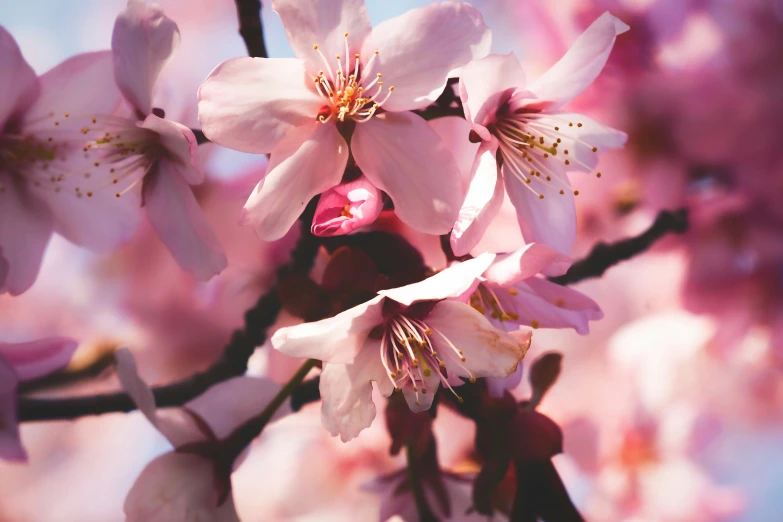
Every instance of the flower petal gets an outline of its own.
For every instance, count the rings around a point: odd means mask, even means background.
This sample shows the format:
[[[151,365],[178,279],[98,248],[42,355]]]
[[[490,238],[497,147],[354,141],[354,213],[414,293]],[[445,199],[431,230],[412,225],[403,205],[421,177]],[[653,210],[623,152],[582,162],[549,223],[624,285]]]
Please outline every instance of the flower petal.
[[[28,289],[34,282],[37,276],[43,255],[52,232],[52,217],[49,208],[38,198],[17,186],[13,180],[0,172],[0,184],[6,189],[0,192],[0,248],[8,265],[8,270],[4,284],[0,289],[0,293],[8,292],[12,295],[19,295]]]
[[[500,378],[487,378],[486,383],[488,392],[491,397],[498,399],[502,398],[507,390],[510,391],[518,387],[522,380],[524,372],[524,365],[520,362],[515,372],[506,377]]]
[[[26,462],[27,455],[22,445],[18,427],[17,408],[17,393],[18,377],[11,364],[0,355],[0,459],[10,461]]]
[[[411,113],[383,113],[356,127],[351,144],[352,151],[360,168],[371,182],[390,196],[395,206],[395,212],[401,221],[420,231],[431,234],[441,234],[449,232],[457,217],[464,195],[458,167],[454,158],[437,135],[421,117]]]
[[[112,37],[112,49],[114,56],[114,71],[117,84],[127,100],[144,116],[150,113],[152,108],[152,90],[160,72],[180,42],[180,34],[176,23],[164,15],[160,7],[154,4],[147,4],[142,0],[129,0],[126,9],[120,13],[115,21]]]
[[[346,40],[343,34],[348,33],[348,50],[351,57],[360,51],[363,42],[372,29],[364,0],[273,0],[271,5],[273,10],[279,14],[292,48],[298,57],[305,61],[307,69],[312,75],[324,69],[324,63],[312,46],[317,45],[332,67],[336,65],[330,61],[338,55],[345,59]]]
[[[349,155],[348,147],[334,124],[313,123],[293,130],[273,150],[265,177],[258,185],[245,205],[242,221],[255,227],[257,234],[264,240],[271,241],[279,239],[285,235],[314,196],[338,184],[342,177]]]
[[[321,417],[323,426],[334,436],[340,435],[342,441],[346,442],[356,437],[364,429],[370,426],[375,417],[376,409],[372,399],[372,386],[371,381],[375,381],[384,395],[390,395],[393,389],[382,365],[379,353],[380,341],[370,340],[365,345],[351,364],[325,364],[320,379],[320,391],[322,399]]]
[[[589,321],[602,319],[604,315],[597,303],[583,294],[573,289],[553,283],[542,278],[535,277],[529,279],[514,286],[518,293],[515,297],[507,296],[500,292],[503,307],[513,311],[519,315],[518,323],[526,325],[534,325],[541,328],[572,328],[582,335],[589,333]]]
[[[185,179],[189,175],[183,176],[180,171],[190,168],[175,164],[169,160],[160,160],[157,171],[146,176],[144,182],[144,202],[148,218],[163,242],[181,267],[192,274],[197,280],[206,281],[223,270],[227,264],[227,258],[211,224],[203,212]]]
[[[441,354],[449,373],[462,377],[506,377],[516,371],[518,362],[523,358],[529,347],[530,341],[524,342],[509,334],[496,329],[484,316],[468,305],[457,301],[445,300],[437,304],[424,321],[435,333],[432,337],[437,353]],[[465,360],[459,363],[451,345],[460,350]]]
[[[409,382],[402,387],[402,392],[410,410],[417,413],[429,410],[440,385],[440,378],[438,373],[432,372],[429,376],[423,375],[424,380],[421,387],[414,391],[412,386]]]
[[[375,222],[383,209],[383,197],[381,191],[372,184],[363,175],[358,178],[347,183],[343,183],[329,189],[322,194],[318,202],[314,215],[311,230],[312,235],[324,237],[342,235],[347,234],[357,229]]]
[[[494,121],[497,112],[511,97],[515,90],[525,88],[526,76],[517,58],[512,52],[507,55],[491,55],[481,59],[472,61],[461,70],[459,90],[466,119],[480,125],[485,126]]]
[[[27,381],[45,376],[66,366],[69,362],[78,345],[76,341],[66,338],[52,338],[26,343],[0,343],[0,358],[3,358],[12,365],[20,381]]]
[[[506,172],[507,166],[502,166],[505,187],[510,199],[516,210],[518,219],[525,241],[529,243],[537,242],[546,244],[566,255],[571,253],[576,233],[576,213],[574,195],[565,173],[560,177],[565,187],[562,195],[553,190],[542,192],[546,196],[543,200],[510,172]]]
[[[481,151],[475,158],[475,173],[471,182],[465,199],[460,210],[458,218],[454,225],[450,240],[451,247],[455,255],[462,256],[470,252],[479,242],[489,226],[497,215],[503,202],[504,196],[503,180],[498,176],[497,163],[495,157],[495,150],[487,147],[482,147]]]
[[[10,119],[20,117],[24,112],[37,98],[40,88],[37,76],[33,70],[23,57],[19,48],[13,37],[0,25],[0,94],[0,129],[4,129]]]
[[[488,281],[502,287],[506,287],[535,276],[546,271],[550,275],[562,275],[567,271],[572,262],[571,258],[542,243],[531,243],[511,253],[498,255],[493,263],[484,274],[484,278]]]
[[[231,494],[222,505],[218,506],[219,494],[218,485],[215,480],[215,463],[197,455],[169,452],[155,459],[147,465],[136,480],[125,500],[124,507],[127,522],[188,522],[192,521],[239,522]]]
[[[303,61],[295,59],[267,59],[242,57],[225,61],[216,67],[203,82],[198,92],[198,117],[203,132],[212,141],[229,148],[248,153],[270,153],[290,130],[315,121],[324,102],[309,85],[313,82],[307,79]]]
[[[62,62],[45,73],[40,78],[40,95],[26,113],[23,124],[24,132],[43,132],[54,129],[54,121],[58,121],[60,129],[70,123],[65,114],[69,114],[77,129],[84,125],[85,118],[95,114],[112,114],[122,101],[122,95],[113,78],[113,59],[111,51],[99,51],[76,55]]]
[[[480,13],[475,7],[463,2],[433,3],[411,10],[397,17],[385,21],[375,27],[363,46],[361,54],[364,60],[379,51],[372,64],[363,74],[383,73],[384,85],[394,86],[394,92],[383,105],[384,110],[397,112],[422,108],[436,100],[445,87],[450,73],[474,59],[486,56],[491,45],[491,33],[486,26]]]
[[[271,341],[274,348],[289,356],[305,358],[314,358],[330,363],[339,364],[351,362],[361,350],[371,330],[382,323],[382,305],[383,297],[377,296],[371,300],[347,310],[333,317],[314,322],[279,329],[273,336]]]
[[[248,376],[240,376],[221,382],[211,387],[204,393],[186,404],[188,409],[198,414],[210,427],[217,438],[223,440],[239,426],[251,418],[261,413],[268,405],[281,388],[281,385],[267,379]],[[275,420],[291,412],[288,400],[284,406],[277,409],[272,419]]]
[[[479,277],[491,264],[495,258],[494,254],[486,253],[474,258],[460,263],[456,263],[444,270],[422,281],[401,287],[379,291],[378,294],[408,306],[418,301],[431,300],[439,300],[449,298],[455,298],[467,293],[474,291],[479,282]]]
[[[193,166],[193,169],[180,169],[180,172],[188,183],[192,185],[200,184],[204,179],[203,175],[193,164],[193,158],[198,147],[195,136],[190,128],[173,121],[160,118],[153,114],[149,114],[143,122],[137,122],[138,127],[154,131],[159,135],[161,145],[168,151],[170,158],[186,166]]]
[[[470,143],[469,136],[472,128],[470,123],[461,117],[453,116],[442,117],[428,121],[429,126],[438,134],[446,147],[453,155],[459,169],[464,189],[467,191],[473,175],[473,168],[476,156],[478,152],[480,143]]]
[[[562,58],[544,74],[526,88],[541,99],[554,102],[558,107],[566,104],[584,91],[596,78],[602,70],[618,35],[627,31],[629,27],[624,23],[606,11],[578,38]]]

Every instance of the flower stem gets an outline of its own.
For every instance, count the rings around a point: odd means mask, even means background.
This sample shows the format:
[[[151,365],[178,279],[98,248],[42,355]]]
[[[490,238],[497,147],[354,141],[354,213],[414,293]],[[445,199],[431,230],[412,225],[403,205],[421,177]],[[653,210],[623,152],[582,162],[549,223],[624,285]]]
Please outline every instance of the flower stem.
[[[410,441],[406,446],[406,452],[409,480],[411,491],[413,495],[419,517],[419,522],[437,522],[437,519],[430,509],[425,496],[418,465],[415,449]]]

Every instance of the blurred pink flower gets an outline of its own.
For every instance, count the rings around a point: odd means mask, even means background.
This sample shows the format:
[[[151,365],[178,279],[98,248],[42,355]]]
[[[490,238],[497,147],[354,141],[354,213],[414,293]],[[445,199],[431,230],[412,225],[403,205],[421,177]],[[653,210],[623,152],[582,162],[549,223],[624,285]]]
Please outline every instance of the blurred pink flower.
[[[572,328],[582,335],[589,333],[588,320],[600,320],[604,316],[599,306],[591,299],[580,292],[549,281],[539,274],[558,275],[565,273],[571,264],[571,259],[542,243],[533,243],[511,253],[497,255],[492,263],[482,275],[482,281],[469,297],[470,305],[488,318],[495,326],[506,331],[511,331],[528,326],[535,328]]]
[[[145,417],[165,436],[175,449],[155,459],[145,467],[128,494],[124,508],[128,521],[161,522],[175,520],[190,520],[194,515],[197,520],[238,521],[231,490],[230,475],[241,457],[237,461],[225,462],[221,461],[220,443],[238,427],[264,410],[281,386],[267,380],[251,377],[237,377],[215,385],[171,416],[157,412],[153,394],[148,385],[138,376],[133,356],[129,350],[123,349],[117,352],[117,371],[122,385]],[[199,443],[214,445],[215,452],[188,451]],[[287,408],[280,408],[274,418],[278,418],[287,412]]]
[[[499,210],[506,192],[516,208],[519,224],[526,240],[545,243],[564,253],[570,253],[576,233],[574,197],[578,192],[571,189],[567,174],[571,170],[590,172],[597,166],[597,151],[621,147],[626,141],[626,134],[605,127],[582,115],[560,111],[561,107],[576,97],[592,83],[602,70],[617,36],[628,30],[628,26],[606,12],[580,36],[562,59],[534,82],[527,84],[525,74],[514,54],[494,55],[472,62],[461,71],[460,93],[466,117],[472,123],[471,142],[482,142],[471,168],[475,173],[452,234],[452,247],[457,255],[465,255],[478,243],[487,227]]]
[[[489,51],[490,35],[477,9],[463,2],[434,3],[384,22],[372,29],[363,0],[275,0],[271,6],[279,14],[298,59],[235,58],[218,65],[199,89],[199,120],[207,137],[220,144],[244,152],[272,154],[267,173],[245,205],[244,222],[254,225],[261,239],[273,240],[283,236],[312,197],[340,183],[349,158],[348,139],[357,164],[370,182],[389,195],[402,222],[434,235],[450,231],[464,195],[453,158],[424,120],[409,111],[426,107],[440,95],[452,71]]]
[[[128,239],[137,221],[139,201],[132,198],[119,202],[79,188],[91,172],[76,145],[85,114],[111,112],[122,98],[111,80],[111,54],[107,52],[81,54],[65,61],[38,78],[22,56],[18,46],[10,34],[0,27],[0,160],[0,244],[4,268],[0,283],[0,293],[20,294],[28,289],[37,277],[43,255],[52,232],[56,231],[75,243],[97,250],[109,250]]]
[[[330,236],[343,235],[374,222],[383,210],[383,197],[381,191],[368,181],[366,177],[362,176],[346,183],[342,183],[323,192],[316,208],[311,229],[312,234],[319,236]]]
[[[27,455],[21,443],[17,421],[17,383],[42,377],[62,368],[67,365],[78,345],[74,340],[63,338],[53,338],[26,343],[0,343],[0,458],[5,460],[26,461]]]
[[[398,288],[380,291],[376,298],[325,320],[279,329],[272,338],[272,345],[289,356],[317,358],[324,362],[320,383],[322,402],[322,421],[327,430],[347,441],[355,437],[374,420],[376,410],[371,397],[373,380],[384,397],[401,388],[411,411],[418,412],[428,410],[441,383],[451,390],[464,382],[459,378],[504,377],[514,372],[529,347],[529,338],[519,339],[495,328],[480,314],[463,303],[449,300],[476,288],[479,278],[495,256],[486,255],[451,267],[423,281]]]

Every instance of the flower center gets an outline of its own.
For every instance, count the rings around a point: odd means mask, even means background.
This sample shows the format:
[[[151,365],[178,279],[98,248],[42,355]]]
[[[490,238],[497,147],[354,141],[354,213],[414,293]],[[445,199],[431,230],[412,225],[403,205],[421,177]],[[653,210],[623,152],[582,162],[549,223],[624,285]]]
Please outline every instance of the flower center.
[[[457,394],[448,382],[446,375],[446,360],[458,365],[468,373],[471,382],[475,382],[475,378],[463,364],[467,360],[464,355],[442,332],[425,324],[422,320],[398,314],[387,321],[381,341],[380,350],[381,360],[389,378],[398,392],[406,383],[411,385],[416,397],[416,404],[419,403],[418,395],[430,392],[427,387],[426,380],[435,374],[443,385],[447,388],[462,402],[462,398]],[[433,341],[437,340],[444,353],[437,352]]]
[[[374,75],[370,75],[375,59],[380,51],[375,51],[369,60],[364,66],[360,67],[360,54],[354,54],[352,63],[348,42],[348,33],[344,33],[345,59],[340,55],[336,55],[336,68],[334,69],[316,43],[313,48],[320,56],[325,66],[325,70],[320,70],[313,80],[316,89],[326,102],[325,109],[318,117],[319,121],[326,123],[334,117],[341,122],[348,118],[360,123],[369,120],[388,99],[394,90],[394,85],[388,88],[384,97],[379,100],[384,91],[382,77],[382,73],[378,72]]]
[[[539,113],[519,109],[502,117],[490,126],[490,130],[498,140],[500,153],[504,164],[508,166],[507,170],[541,199],[545,199],[545,191],[562,195],[571,189],[565,174],[555,163],[561,162],[567,167],[580,168],[593,173],[594,169],[581,160],[576,153],[563,147],[563,140],[582,150],[598,153],[598,148],[586,142],[575,135],[584,124],[563,119],[556,115]],[[601,178],[601,172],[595,172],[596,177]],[[577,196],[580,192],[576,190],[572,193]]]

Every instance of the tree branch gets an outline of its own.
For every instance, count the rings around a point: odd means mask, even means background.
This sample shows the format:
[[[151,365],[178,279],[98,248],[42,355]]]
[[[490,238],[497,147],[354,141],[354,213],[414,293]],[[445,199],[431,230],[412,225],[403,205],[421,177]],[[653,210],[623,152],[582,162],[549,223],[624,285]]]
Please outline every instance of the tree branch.
[[[261,11],[262,5],[260,0],[235,0],[239,24],[239,33],[245,43],[249,56],[255,57],[268,58],[268,53],[265,45],[261,15]]]
[[[265,342],[267,329],[273,324],[282,305],[275,287],[259,298],[255,305],[245,313],[245,328],[235,331],[219,359],[205,371],[171,384],[152,388],[158,408],[180,406],[200,395],[213,385],[246,372],[248,360],[256,348]],[[62,420],[114,412],[129,412],[137,407],[125,392],[117,392],[92,396],[45,399],[19,397],[18,403],[18,417],[20,422],[27,421]],[[309,273],[319,246],[318,239],[308,233],[317,200],[315,197],[300,218],[302,234],[298,243],[292,252],[290,261],[277,270],[277,281],[281,280],[292,272]]]
[[[648,230],[638,236],[616,242],[611,244],[599,243],[595,245],[588,256],[572,265],[566,274],[548,279],[560,285],[569,285],[587,279],[602,276],[607,269],[621,262],[629,259],[643,252],[649,248],[660,238],[671,232],[681,234],[688,229],[688,219],[687,210],[680,209],[673,211],[662,211]]]

